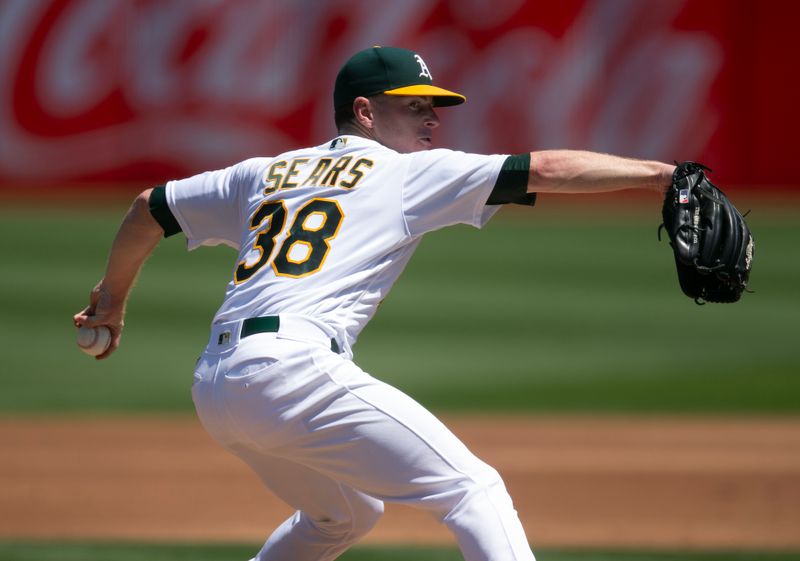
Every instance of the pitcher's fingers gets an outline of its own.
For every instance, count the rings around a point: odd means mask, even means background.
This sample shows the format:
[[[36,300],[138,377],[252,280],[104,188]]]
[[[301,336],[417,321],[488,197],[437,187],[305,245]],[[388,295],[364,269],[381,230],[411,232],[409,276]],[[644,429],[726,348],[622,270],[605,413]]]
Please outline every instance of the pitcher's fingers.
[[[95,326],[103,323],[97,319],[94,315],[94,309],[87,307],[87,308],[73,316],[73,322],[76,327],[86,326],[89,327],[95,327]]]
[[[83,310],[77,313],[73,317],[73,322],[76,327],[80,327],[84,325],[91,326],[89,318],[93,315],[93,309],[88,307]]]

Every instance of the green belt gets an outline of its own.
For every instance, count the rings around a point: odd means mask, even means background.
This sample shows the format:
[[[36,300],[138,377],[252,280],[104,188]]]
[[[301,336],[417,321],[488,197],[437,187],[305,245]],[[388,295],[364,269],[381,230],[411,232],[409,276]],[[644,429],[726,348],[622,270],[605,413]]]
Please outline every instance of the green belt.
[[[261,317],[250,318],[243,321],[240,337],[244,338],[251,335],[259,333],[271,333],[278,332],[280,323],[280,319],[279,316],[265,316]]]
[[[275,333],[279,331],[280,323],[280,316],[263,316],[261,317],[249,318],[243,321],[240,338],[244,338],[259,333]],[[341,350],[336,340],[331,337],[331,350],[339,355]]]

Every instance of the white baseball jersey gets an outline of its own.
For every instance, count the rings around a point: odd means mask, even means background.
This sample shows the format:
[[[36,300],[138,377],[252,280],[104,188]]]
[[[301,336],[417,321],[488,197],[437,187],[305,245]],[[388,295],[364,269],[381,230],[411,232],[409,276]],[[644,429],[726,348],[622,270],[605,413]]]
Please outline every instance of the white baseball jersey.
[[[512,501],[497,471],[471,453],[436,417],[404,393],[361,370],[351,359],[350,347],[402,271],[424,233],[458,222],[481,227],[498,207],[486,203],[511,197],[496,194],[505,187],[506,155],[480,156],[439,149],[402,155],[368,139],[344,135],[327,144],[286,153],[274,158],[257,158],[217,171],[170,183],[156,195],[159,210],[167,202],[173,218],[164,233],[182,229],[191,247],[224,243],[240,250],[225,297],[215,319],[208,343],[195,368],[191,394],[201,423],[216,441],[246,462],[269,488],[297,511],[273,532],[253,560],[290,561],[332,560],[369,531],[383,511],[383,501],[401,502],[426,510],[452,530],[465,559],[535,561]],[[279,316],[271,329],[245,333],[247,319]],[[520,164],[523,179],[528,176],[524,160]]]
[[[166,201],[187,238],[190,250],[202,245],[228,244],[240,252],[223,302],[214,319],[215,323],[252,317],[292,313],[306,315],[326,323],[342,335],[345,346],[351,346],[403,270],[423,234],[459,222],[481,228],[499,207],[485,205],[505,160],[506,155],[478,155],[442,149],[401,154],[371,140],[355,136],[341,136],[323,145],[288,152],[273,158],[253,158],[219,171],[205,173],[166,184]]]

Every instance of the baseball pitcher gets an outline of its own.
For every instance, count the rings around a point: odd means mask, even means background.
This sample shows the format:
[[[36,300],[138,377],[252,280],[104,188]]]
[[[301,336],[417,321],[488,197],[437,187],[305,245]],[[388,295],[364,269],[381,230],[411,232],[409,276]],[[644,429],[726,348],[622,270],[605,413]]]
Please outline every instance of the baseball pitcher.
[[[146,190],[135,199],[114,240],[103,279],[91,292],[89,305],[73,317],[76,326],[106,326],[111,332],[110,345],[97,358],[106,359],[119,347],[127,298],[139,269],[162,237],[183,233],[190,249],[223,243],[238,251],[223,302],[211,323],[209,337],[194,374],[192,395],[200,421],[213,439],[252,467],[267,487],[297,511],[270,535],[254,559],[262,561],[331,561],[373,528],[387,500],[423,509],[450,529],[467,561],[530,561],[535,558],[499,473],[470,452],[436,417],[407,395],[364,372],[353,360],[352,348],[427,232],[458,223],[481,227],[505,204],[533,205],[539,192],[579,193],[641,188],[662,192],[671,184],[674,165],[587,152],[560,150],[514,154],[479,155],[433,148],[439,108],[464,103],[464,96],[435,86],[431,70],[419,54],[401,48],[375,47],[358,52],[343,65],[336,78],[333,102],[338,135],[318,145],[253,159]]]

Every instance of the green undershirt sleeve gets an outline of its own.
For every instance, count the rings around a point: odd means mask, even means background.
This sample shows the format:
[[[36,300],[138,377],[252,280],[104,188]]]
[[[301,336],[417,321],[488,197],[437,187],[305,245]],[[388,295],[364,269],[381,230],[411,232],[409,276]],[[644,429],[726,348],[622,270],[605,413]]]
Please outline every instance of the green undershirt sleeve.
[[[181,227],[175,218],[169,207],[166,199],[165,186],[161,185],[154,188],[150,194],[149,203],[149,209],[151,214],[164,231],[164,238],[169,237],[182,231]]]
[[[516,204],[532,206],[536,203],[536,193],[527,193],[527,189],[530,165],[530,153],[507,156],[501,169],[492,192],[487,202],[488,205],[509,204]]]

